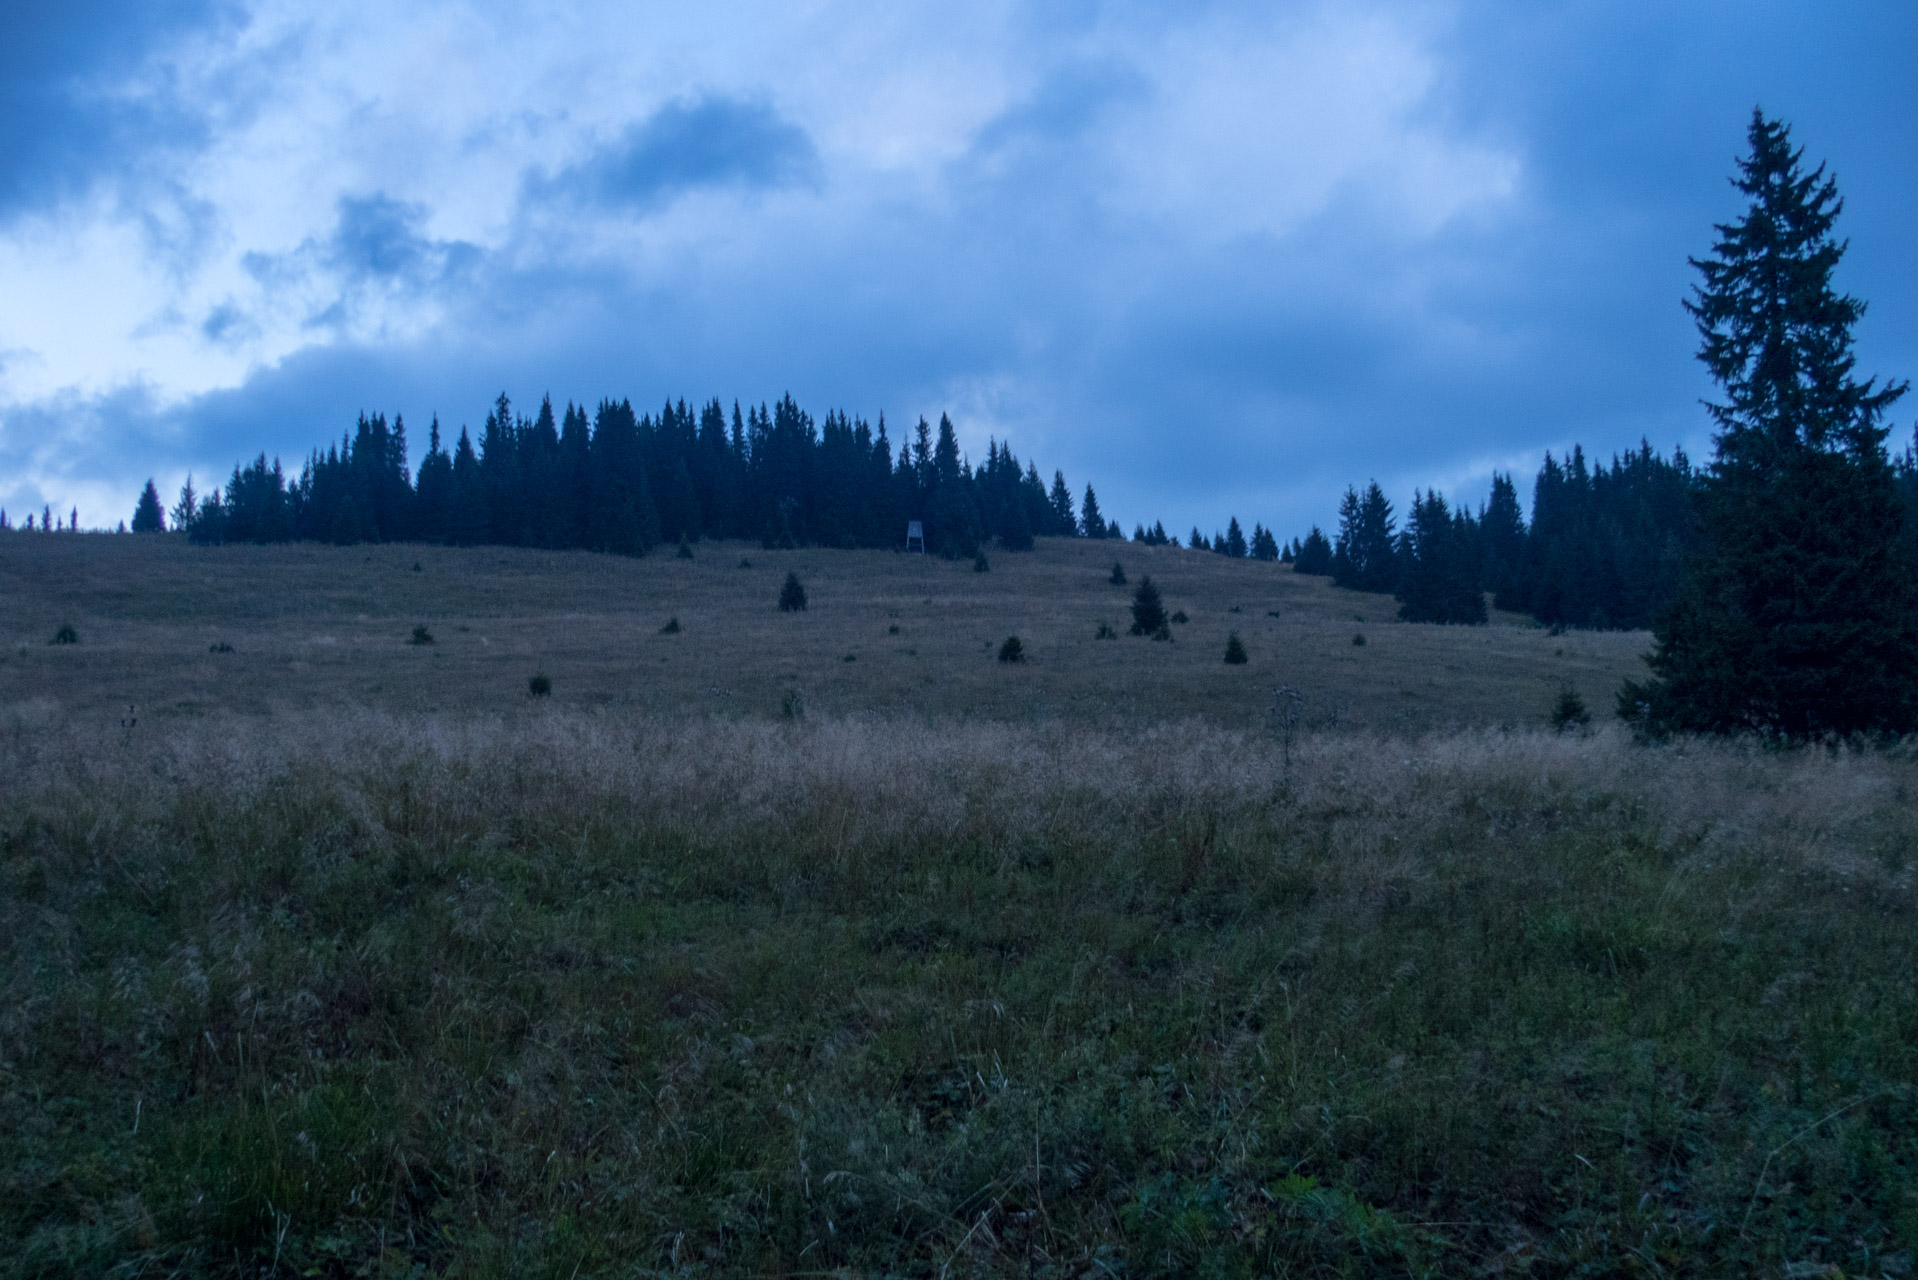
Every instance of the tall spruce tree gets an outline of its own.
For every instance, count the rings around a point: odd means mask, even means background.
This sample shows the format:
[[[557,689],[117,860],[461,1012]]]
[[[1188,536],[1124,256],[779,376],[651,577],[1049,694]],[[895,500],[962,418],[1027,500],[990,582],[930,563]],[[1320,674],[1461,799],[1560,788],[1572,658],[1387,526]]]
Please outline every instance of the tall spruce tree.
[[[1106,524],[1099,507],[1093,487],[1089,483],[1086,488],[1082,506],[1082,536],[1094,539],[1101,539],[1107,536]]]
[[[1714,420],[1716,454],[1698,493],[1702,542],[1683,591],[1656,628],[1655,681],[1621,691],[1621,712],[1643,711],[1656,730],[1755,731],[1794,740],[1874,732],[1904,732],[1918,726],[1918,603],[1904,541],[1902,502],[1885,448],[1884,412],[1908,387],[1854,378],[1851,330],[1866,304],[1834,290],[1832,276],[1847,246],[1831,234],[1843,202],[1823,166],[1806,172],[1785,124],[1754,112],[1735,185],[1749,203],[1739,220],[1718,226],[1712,255],[1691,262],[1703,278],[1686,305],[1702,336],[1698,355],[1722,390],[1722,400],[1707,403]]]
[[[138,500],[132,519],[132,531],[136,533],[155,533],[165,531],[165,522],[160,497],[154,481],[149,478]]]
[[[1398,577],[1398,558],[1392,506],[1375,480],[1369,483],[1363,496],[1349,487],[1340,504],[1340,528],[1331,565],[1332,576],[1339,586],[1362,591],[1389,593],[1396,589]]]
[[[1527,528],[1518,500],[1516,487],[1510,475],[1493,472],[1489,500],[1481,510],[1479,521],[1482,554],[1481,577],[1484,585],[1493,592],[1495,604],[1502,609],[1522,608],[1524,562]]]
[[[1481,625],[1488,619],[1478,581],[1473,525],[1455,518],[1441,494],[1433,491],[1422,496],[1415,492],[1403,541],[1402,570],[1396,596],[1400,603],[1399,616],[1402,621]]]

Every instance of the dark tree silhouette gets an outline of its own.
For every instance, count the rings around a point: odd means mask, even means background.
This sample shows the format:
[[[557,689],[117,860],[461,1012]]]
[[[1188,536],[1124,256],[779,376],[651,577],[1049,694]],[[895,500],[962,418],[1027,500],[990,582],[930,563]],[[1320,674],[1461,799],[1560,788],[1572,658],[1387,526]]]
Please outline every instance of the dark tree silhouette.
[[[1702,481],[1699,504],[1703,541],[1680,596],[1657,625],[1652,682],[1622,691],[1621,711],[1644,714],[1654,730],[1755,731],[1795,740],[1918,728],[1918,609],[1896,477],[1886,455],[1883,415],[1908,387],[1855,378],[1851,331],[1866,304],[1834,290],[1832,276],[1847,246],[1831,234],[1843,203],[1822,165],[1807,172],[1784,124],[1754,112],[1736,186],[1749,202],[1741,218],[1719,226],[1712,255],[1692,261],[1702,278],[1687,305],[1701,336],[1699,355],[1723,394],[1711,404],[1717,454]]]

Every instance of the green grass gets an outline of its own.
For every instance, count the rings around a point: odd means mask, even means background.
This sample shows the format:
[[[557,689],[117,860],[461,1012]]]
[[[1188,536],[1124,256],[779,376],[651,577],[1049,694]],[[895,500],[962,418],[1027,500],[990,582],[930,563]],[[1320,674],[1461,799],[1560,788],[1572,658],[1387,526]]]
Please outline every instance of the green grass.
[[[618,1276],[654,1274],[1087,1275],[1899,1275],[1918,1236],[1918,1004],[1913,960],[1914,764],[1902,755],[1769,754],[1733,745],[1636,748],[1617,734],[1308,735],[1292,746],[1186,720],[1119,735],[1098,727],[810,716],[794,723],[623,717],[528,703],[505,717],[217,717],[109,733],[14,720],[0,748],[0,1274]]]

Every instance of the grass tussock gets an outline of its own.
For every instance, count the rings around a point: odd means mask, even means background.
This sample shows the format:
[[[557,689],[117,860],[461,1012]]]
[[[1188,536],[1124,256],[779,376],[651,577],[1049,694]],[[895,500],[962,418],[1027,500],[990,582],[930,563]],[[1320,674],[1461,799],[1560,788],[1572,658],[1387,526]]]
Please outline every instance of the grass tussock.
[[[0,1270],[12,1274],[608,1275],[833,1272],[917,1274],[1734,1274],[1895,1271],[1918,1239],[1918,973],[1912,965],[1915,765],[1898,755],[1767,754],[1735,746],[1635,749],[1618,732],[1269,740],[1186,724],[1116,740],[1088,729],[844,720],[627,722],[542,708],[510,718],[226,720],[107,739],[15,730],[0,743]]]

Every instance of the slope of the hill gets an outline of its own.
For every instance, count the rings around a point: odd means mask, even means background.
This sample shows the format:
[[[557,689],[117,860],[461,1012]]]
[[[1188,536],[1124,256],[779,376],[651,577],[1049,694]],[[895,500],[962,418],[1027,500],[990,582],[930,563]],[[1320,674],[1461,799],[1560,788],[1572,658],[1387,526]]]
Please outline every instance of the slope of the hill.
[[[1121,543],[1042,539],[1034,553],[993,553],[989,567],[898,553],[702,543],[692,560],[498,548],[306,545],[197,547],[171,536],[11,534],[0,539],[0,704],[31,718],[192,715],[351,706],[404,711],[500,710],[525,700],[531,675],[548,675],[555,704],[667,713],[777,714],[795,692],[808,710],[1138,721],[1176,714],[1244,726],[1266,718],[1277,685],[1301,690],[1305,724],[1399,731],[1452,725],[1539,723],[1567,685],[1603,715],[1622,678],[1639,673],[1645,633],[1549,633],[1511,615],[1479,629],[1398,624],[1391,598],[1347,592],[1279,565]],[[1129,636],[1131,588],[1109,582],[1115,560],[1133,585],[1147,573],[1163,588],[1166,611],[1187,615],[1169,644]],[[805,582],[810,609],[782,615],[775,603],[788,570]],[[995,661],[1003,640],[1019,635],[1028,661],[1014,668]],[[1232,631],[1250,652],[1244,667],[1221,660]],[[50,644],[60,626],[72,625],[78,644]],[[409,644],[416,625],[428,628],[433,644]],[[1096,638],[1104,622],[1119,638]]]

